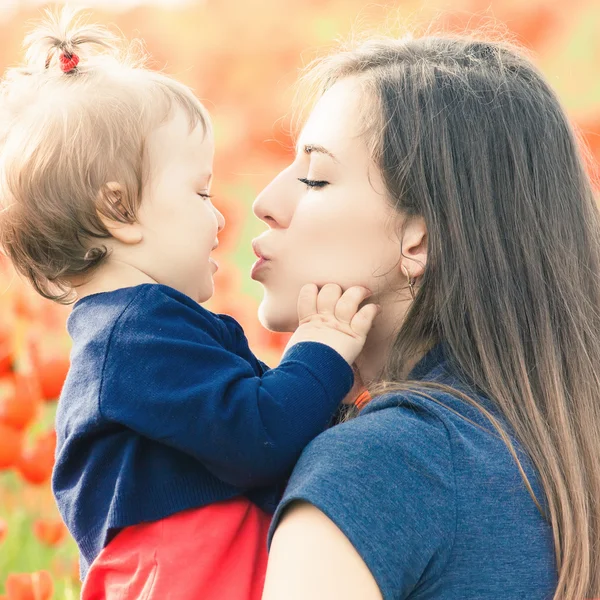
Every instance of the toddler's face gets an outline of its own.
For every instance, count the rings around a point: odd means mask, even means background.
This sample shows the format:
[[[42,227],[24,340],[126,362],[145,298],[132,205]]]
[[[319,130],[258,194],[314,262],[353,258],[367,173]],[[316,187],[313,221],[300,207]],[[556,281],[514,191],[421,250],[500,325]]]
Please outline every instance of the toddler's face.
[[[142,229],[143,239],[137,250],[142,256],[143,270],[155,281],[172,287],[186,294],[198,302],[204,302],[212,296],[214,289],[212,277],[218,267],[209,255],[217,243],[217,235],[225,225],[224,217],[213,205],[209,197],[214,151],[212,131],[204,132],[200,124],[190,133],[189,121],[182,110],[177,109],[173,117],[153,132],[147,139],[147,175],[143,187],[141,206],[138,213],[138,222]]]

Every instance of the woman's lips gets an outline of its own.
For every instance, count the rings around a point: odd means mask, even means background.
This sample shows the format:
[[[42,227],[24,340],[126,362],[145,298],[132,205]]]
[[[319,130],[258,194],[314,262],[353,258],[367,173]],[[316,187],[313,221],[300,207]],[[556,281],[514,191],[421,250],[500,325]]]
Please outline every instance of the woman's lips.
[[[256,280],[258,274],[270,261],[264,257],[259,257],[252,267],[250,277]]]
[[[254,252],[258,259],[254,264],[251,271],[251,278],[256,280],[256,276],[270,261],[270,259],[264,255],[259,246],[258,238],[252,241],[252,247]]]

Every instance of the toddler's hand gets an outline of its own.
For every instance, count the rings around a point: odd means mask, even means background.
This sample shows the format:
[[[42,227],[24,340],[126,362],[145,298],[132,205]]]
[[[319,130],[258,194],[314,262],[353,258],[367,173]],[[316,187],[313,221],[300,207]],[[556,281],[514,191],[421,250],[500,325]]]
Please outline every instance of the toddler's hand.
[[[286,349],[301,341],[313,341],[325,344],[337,351],[351,366],[364,346],[367,335],[379,310],[376,304],[368,304],[358,310],[360,303],[370,295],[370,291],[362,286],[354,286],[343,292],[338,284],[326,284],[319,290],[316,284],[307,284],[302,287],[298,300],[299,326],[290,339]]]

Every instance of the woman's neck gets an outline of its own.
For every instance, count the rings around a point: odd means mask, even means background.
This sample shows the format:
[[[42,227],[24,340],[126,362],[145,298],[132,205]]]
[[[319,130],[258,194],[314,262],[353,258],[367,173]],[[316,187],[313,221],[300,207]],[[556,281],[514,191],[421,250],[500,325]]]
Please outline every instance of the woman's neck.
[[[393,299],[387,301],[383,299],[374,300],[381,305],[381,312],[376,318],[372,328],[369,333],[364,348],[355,363],[361,378],[365,385],[380,381],[391,350],[412,301],[397,296]],[[422,356],[415,356],[405,366],[404,371],[407,375],[420,359]]]

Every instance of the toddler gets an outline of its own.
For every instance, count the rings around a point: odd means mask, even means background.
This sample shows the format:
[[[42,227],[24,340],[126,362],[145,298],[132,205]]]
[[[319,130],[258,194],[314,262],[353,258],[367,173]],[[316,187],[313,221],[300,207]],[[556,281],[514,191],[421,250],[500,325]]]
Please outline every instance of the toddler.
[[[266,536],[269,520],[287,477],[305,445],[327,427],[353,383],[352,364],[359,353],[378,309],[371,303],[359,308],[369,293],[365,288],[306,285],[298,300],[299,324],[277,368],[270,369],[252,354],[240,325],[230,316],[211,313],[200,305],[213,295],[213,275],[219,266],[211,257],[225,220],[210,200],[214,138],[208,113],[187,87],[116,52],[118,40],[102,27],[85,25],[65,11],[29,36],[26,67],[8,70],[2,83],[0,103],[2,144],[0,244],[15,266],[44,297],[63,303],[75,301],[67,326],[72,340],[71,367],[60,398],[56,417],[57,457],[51,485],[61,514],[79,548],[84,599],[117,598],[212,598],[230,600],[260,598],[266,565]]]

